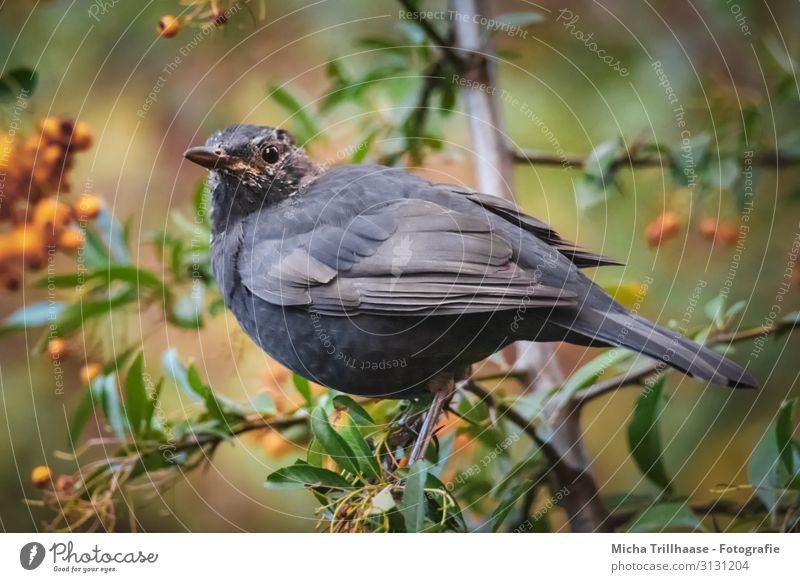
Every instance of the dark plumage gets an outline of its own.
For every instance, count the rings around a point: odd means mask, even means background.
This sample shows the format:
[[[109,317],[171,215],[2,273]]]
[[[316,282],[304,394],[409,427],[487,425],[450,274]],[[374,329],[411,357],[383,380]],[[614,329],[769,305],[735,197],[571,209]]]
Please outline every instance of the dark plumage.
[[[582,274],[580,268],[619,264],[612,259],[590,253],[560,238],[547,224],[521,213],[511,202],[456,186],[430,183],[403,170],[375,165],[349,165],[327,168],[314,163],[284,130],[237,124],[213,135],[204,147],[189,149],[185,157],[210,169],[213,226],[212,265],[226,303],[250,337],[271,356],[299,374],[343,392],[383,398],[403,398],[423,393],[429,380],[440,372],[456,372],[517,340],[560,341],[593,346],[622,346],[647,355],[697,378],[732,387],[754,387],[757,383],[744,369],[720,355],[628,311]]]

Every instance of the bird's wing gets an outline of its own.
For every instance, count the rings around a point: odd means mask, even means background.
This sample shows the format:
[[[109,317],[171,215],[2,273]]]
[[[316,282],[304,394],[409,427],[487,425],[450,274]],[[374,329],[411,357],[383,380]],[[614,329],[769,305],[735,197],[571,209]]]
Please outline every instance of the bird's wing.
[[[393,315],[453,315],[525,308],[575,305],[575,293],[539,284],[535,274],[520,268],[513,262],[511,246],[494,232],[485,220],[447,209],[434,203],[416,199],[404,199],[378,205],[343,225],[321,225],[303,236],[286,239],[280,243],[266,241],[244,248],[242,258],[242,281],[255,295],[274,304],[286,306],[304,306],[316,312],[334,315],[351,315],[362,313]]]
[[[585,268],[616,265],[624,265],[615,259],[590,252],[563,238],[550,226],[544,222],[523,212],[513,203],[497,196],[489,195],[455,188],[455,191],[465,196],[485,209],[530,232],[557,250],[572,261],[578,268]]]

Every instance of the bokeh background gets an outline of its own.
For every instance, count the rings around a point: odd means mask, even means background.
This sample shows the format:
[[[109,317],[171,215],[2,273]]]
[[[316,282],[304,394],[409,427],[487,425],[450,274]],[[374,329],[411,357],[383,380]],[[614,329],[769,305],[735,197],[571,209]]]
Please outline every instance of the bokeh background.
[[[374,55],[359,54],[354,38],[392,32],[399,22],[399,5],[387,0],[364,2],[267,2],[236,14],[224,27],[193,42],[197,30],[182,31],[173,39],[158,38],[154,26],[164,14],[179,14],[186,7],[172,0],[106,3],[108,9],[93,19],[87,0],[0,1],[0,68],[35,66],[41,82],[22,125],[52,114],[85,120],[94,130],[95,145],[73,169],[73,190],[97,192],[118,217],[131,220],[137,263],[159,269],[146,233],[168,227],[171,210],[189,207],[201,171],[182,160],[182,152],[227,124],[239,122],[285,125],[287,111],[268,96],[270,86],[285,84],[310,103],[325,95],[325,63],[336,57],[354,75],[369,68]],[[800,10],[794,1],[620,1],[526,2],[492,1],[494,13],[537,9],[545,17],[522,38],[497,33],[499,85],[524,107],[504,104],[510,138],[521,147],[585,153],[617,135],[679,145],[682,131],[651,63],[660,60],[693,131],[712,126],[715,141],[742,120],[742,108],[750,103],[766,107],[764,143],[789,139],[798,119],[797,92],[788,104],[771,104],[776,63],[769,58],[767,45],[796,49]],[[581,245],[624,260],[627,266],[596,271],[593,277],[605,285],[634,284],[653,278],[639,312],[662,323],[683,318],[698,285],[702,286],[693,324],[703,323],[702,305],[716,296],[734,270],[730,301],[746,300],[744,322],[760,325],[777,300],[800,215],[796,170],[758,169],[751,230],[743,250],[706,239],[698,232],[697,221],[708,216],[737,224],[735,196],[716,188],[698,197],[677,187],[666,169],[623,170],[607,201],[582,211],[573,192],[577,172],[556,166],[516,168],[517,196],[523,207]],[[762,391],[736,393],[673,377],[662,429],[667,468],[677,475],[676,488],[701,500],[716,486],[746,482],[747,456],[783,400],[797,393],[799,339],[770,341],[751,369],[765,383]],[[0,529],[26,532],[40,527],[42,511],[23,502],[37,496],[29,477],[31,468],[42,463],[69,472],[71,464],[53,453],[66,448],[66,423],[81,385],[77,374],[86,357],[115,350],[111,344],[79,346],[65,364],[66,386],[58,392],[49,360],[31,351],[38,336],[23,333],[0,338]],[[136,509],[144,529],[168,531],[306,531],[314,529],[313,500],[306,492],[269,491],[262,486],[266,473],[291,462],[292,447],[253,437],[222,446],[212,465],[189,476],[168,492],[145,501]],[[241,334],[232,318],[219,316],[200,332],[169,329],[159,313],[116,320],[115,337],[144,338],[154,363],[165,348],[173,346],[194,359],[215,389],[236,398],[257,392],[271,379],[266,358]],[[631,389],[600,400],[585,411],[586,440],[603,492],[647,488],[628,457],[623,430],[636,395]],[[425,159],[426,173],[444,181],[473,183],[466,119],[457,113],[442,128],[447,147]],[[368,111],[344,108],[310,150],[321,159],[333,160],[356,141],[355,116],[392,114],[391,90]],[[683,225],[675,237],[654,249],[646,243],[645,228],[666,210],[676,212]],[[25,284],[21,291],[0,293],[0,318],[45,296]],[[602,61],[574,33],[575,28],[589,35],[629,72],[624,77]],[[783,315],[800,308],[797,277],[780,304]],[[562,347],[558,354],[567,372],[578,364],[584,352]],[[564,6],[580,18],[570,30],[558,16]],[[741,344],[734,356],[747,361],[752,344]],[[144,115],[137,115],[156,86],[158,95]],[[445,8],[443,3],[425,2],[426,9]]]

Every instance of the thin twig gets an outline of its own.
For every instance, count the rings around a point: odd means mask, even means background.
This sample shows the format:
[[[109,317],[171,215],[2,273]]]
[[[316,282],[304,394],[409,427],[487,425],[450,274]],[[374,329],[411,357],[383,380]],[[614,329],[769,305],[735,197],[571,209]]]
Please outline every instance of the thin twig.
[[[580,169],[585,166],[588,156],[579,154],[569,153],[558,154],[511,147],[512,155],[515,163],[548,166],[560,166],[567,169]],[[640,155],[628,153],[624,153],[609,163],[612,169],[628,167],[633,168],[661,167],[670,165],[671,161],[668,157],[659,154],[651,155]],[[787,166],[800,164],[800,156],[774,151],[768,151],[746,159],[755,166]],[[739,163],[744,163],[746,158],[741,158]]]

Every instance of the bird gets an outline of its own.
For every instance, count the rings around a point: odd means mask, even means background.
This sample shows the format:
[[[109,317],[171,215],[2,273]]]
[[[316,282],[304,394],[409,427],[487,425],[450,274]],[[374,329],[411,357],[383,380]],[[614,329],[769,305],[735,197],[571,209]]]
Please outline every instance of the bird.
[[[699,380],[735,388],[757,388],[757,382],[748,371],[724,356],[626,309],[583,273],[584,269],[622,264],[612,258],[590,252],[562,238],[550,225],[521,211],[514,203],[489,193],[481,193],[459,185],[432,183],[401,168],[370,164],[324,165],[313,160],[285,129],[236,123],[211,135],[204,145],[188,148],[184,157],[208,170],[211,214],[211,266],[224,301],[248,336],[270,356],[295,373],[340,392],[379,399],[408,399],[432,395],[432,403],[410,458],[423,456],[434,425],[458,379],[468,374],[469,367],[517,341],[562,342],[593,347],[620,347],[648,356]]]

